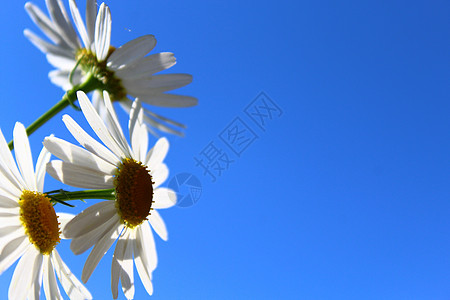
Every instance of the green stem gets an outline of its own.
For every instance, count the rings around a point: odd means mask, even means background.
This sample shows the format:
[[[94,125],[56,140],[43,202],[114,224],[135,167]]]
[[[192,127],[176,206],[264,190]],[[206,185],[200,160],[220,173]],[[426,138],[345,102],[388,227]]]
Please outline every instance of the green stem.
[[[57,193],[53,194],[52,192],[47,193],[50,198],[58,202],[63,202],[71,200],[95,199],[115,200],[115,189],[104,189],[102,190],[88,190],[69,192],[65,191],[61,191]]]
[[[28,136],[30,135],[70,104],[77,100],[76,91],[83,91],[87,93],[92,91],[103,86],[103,85],[95,76],[91,75],[81,84],[73,87],[71,90],[67,91],[60,101],[32,123],[32,124],[27,127],[26,132]],[[10,150],[14,150],[13,139],[8,144]]]

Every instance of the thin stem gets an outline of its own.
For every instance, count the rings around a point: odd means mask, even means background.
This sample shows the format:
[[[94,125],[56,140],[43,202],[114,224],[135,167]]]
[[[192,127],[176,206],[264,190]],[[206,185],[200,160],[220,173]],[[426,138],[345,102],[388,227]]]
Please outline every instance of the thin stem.
[[[53,200],[57,202],[61,202],[72,200],[95,199],[115,200],[115,189],[104,189],[102,190],[87,190],[70,192],[61,190],[57,193],[48,192],[47,195]]]
[[[32,123],[32,124],[27,127],[26,132],[29,137],[33,132],[34,132],[66,107],[72,103],[77,100],[76,91],[83,91],[86,93],[90,92],[102,86],[102,84],[95,76],[91,75],[81,84],[73,87],[72,89],[66,92],[60,101]],[[8,144],[10,150],[14,150],[13,139]]]

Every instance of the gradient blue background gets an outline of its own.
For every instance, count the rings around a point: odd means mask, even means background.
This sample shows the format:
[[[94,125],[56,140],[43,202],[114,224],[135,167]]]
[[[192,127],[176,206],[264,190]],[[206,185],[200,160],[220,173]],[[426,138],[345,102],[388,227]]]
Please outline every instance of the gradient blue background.
[[[154,274],[155,299],[450,299],[450,174],[449,69],[450,3],[446,1],[212,1],[111,1],[106,2],[111,8],[113,24],[112,43],[117,46],[144,34],[154,34],[159,41],[155,51],[170,51],[175,53],[179,63],[169,71],[194,74],[194,82],[178,92],[199,97],[199,106],[187,109],[156,109],[161,113],[189,125],[185,138],[170,137],[171,147],[167,160],[172,175],[182,172],[191,172],[201,179],[204,191],[196,206],[184,209],[176,207],[162,212],[170,237],[168,243],[156,238],[160,264]],[[5,1],[0,12],[0,34],[2,41],[0,60],[0,125],[7,138],[11,138],[14,121],[29,123],[60,99],[63,92],[49,82],[46,74],[51,68],[42,54],[22,36],[24,27],[39,32],[23,10],[24,1]],[[259,137],[215,183],[202,175],[193,158],[229,124],[261,91],[265,91],[283,110],[283,115],[268,124],[266,132],[257,131]],[[111,250],[97,268],[87,285],[95,299],[110,299]],[[72,140],[58,116],[30,138],[36,159],[43,137],[51,133]],[[63,258],[79,277],[86,255],[73,257],[65,240],[58,247]],[[0,296],[6,297],[13,267],[0,277]],[[135,272],[136,299],[147,299],[147,295]],[[47,176],[46,190],[61,188],[60,184]],[[68,113],[85,125],[81,114],[67,108]],[[75,213],[87,206],[79,202]],[[126,125],[126,114],[120,114],[121,121]],[[36,4],[44,8],[44,1],[36,0]]]

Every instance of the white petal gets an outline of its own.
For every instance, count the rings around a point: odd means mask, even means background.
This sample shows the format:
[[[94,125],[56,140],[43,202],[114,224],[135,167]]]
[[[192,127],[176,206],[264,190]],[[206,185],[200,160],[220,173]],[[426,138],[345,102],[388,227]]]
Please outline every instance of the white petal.
[[[90,41],[94,41],[95,37],[95,25],[97,14],[97,1],[95,0],[87,0],[86,7],[86,25]],[[95,49],[91,49],[95,54]],[[91,44],[94,45],[94,43]]]
[[[169,148],[169,144],[168,140],[164,137],[159,139],[158,139],[153,148],[149,151],[147,155],[146,164],[150,169],[151,170],[156,168],[162,163],[168,152]]]
[[[129,115],[131,111],[131,109],[132,104],[131,100],[127,99],[125,99],[121,101],[120,100],[119,104]],[[148,128],[148,130],[152,135],[157,136],[157,134],[150,128]],[[147,116],[144,115],[144,121]]]
[[[7,176],[10,181],[15,184],[16,189],[21,189],[25,184],[24,180],[20,174],[7,143],[1,130],[0,131],[0,164],[5,167],[1,168],[6,171],[4,175]],[[14,191],[9,191],[12,193]]]
[[[70,247],[73,253],[77,255],[82,253],[86,251],[101,240],[102,237],[112,228],[116,228],[121,224],[119,215],[114,215],[109,219],[105,223],[94,229],[72,240]]]
[[[153,286],[151,280],[151,273],[154,268],[149,267],[148,265],[144,263],[143,254],[141,254],[145,251],[141,249],[141,247],[136,245],[134,249],[135,249],[135,255],[134,253],[135,259],[136,269],[137,269],[139,276],[148,294],[151,295],[153,294]],[[138,235],[136,240],[140,239],[140,236]],[[137,241],[138,244],[141,243]]]
[[[103,237],[95,246],[88,257],[85,263],[82,273],[82,281],[86,283],[89,278],[101,259],[112,245],[119,235],[122,226],[121,225],[116,228],[113,228],[106,234]]]
[[[120,162],[119,158],[107,148],[98,142],[85,132],[69,115],[63,115],[63,121],[68,129],[77,141],[85,148],[99,157],[112,164],[118,165]]]
[[[55,249],[51,255],[52,262],[57,275],[60,282],[64,290],[69,297],[69,299],[93,299],[90,293],[76,277],[62,260],[58,253]]]
[[[152,227],[155,231],[164,241],[168,241],[168,234],[164,221],[156,210],[153,210],[148,218],[149,221]]]
[[[51,175],[54,178],[68,185],[81,188],[90,189],[110,189],[114,187],[113,181],[115,177],[106,174],[97,170],[90,169],[69,163],[67,163],[60,161],[51,161],[47,166],[47,173]]]
[[[146,277],[151,282],[151,273],[157,266],[157,255],[156,248],[152,231],[148,222],[143,222],[137,229],[135,253],[135,260],[137,268],[141,278]],[[144,285],[145,285],[144,279],[143,281]]]
[[[25,28],[24,33],[25,37],[29,39],[30,42],[42,52],[45,54],[51,54],[59,56],[64,56],[68,58],[72,58],[73,60],[74,54],[73,49],[69,49],[52,44],[46,41],[39,37],[31,31]]]
[[[35,279],[28,293],[28,300],[39,300],[40,298],[40,294],[42,283],[42,277],[44,276],[40,276],[43,274],[39,274]]]
[[[15,152],[17,160],[18,165],[25,183],[28,190],[37,191],[36,178],[34,173],[34,169],[32,157],[28,137],[24,125],[18,122],[17,122],[14,128],[13,132]]]
[[[70,163],[91,169],[97,170],[105,174],[109,174],[114,175],[117,168],[116,166],[102,159],[88,151],[80,147],[74,145],[64,140],[54,137],[48,137],[44,139],[44,145],[52,154],[66,162],[70,162]]]
[[[19,210],[17,207],[12,210],[9,209],[5,211],[6,210],[2,208],[0,211],[0,228],[10,228],[21,227],[22,223],[20,219]],[[0,239],[5,238],[4,234],[2,234],[1,236],[0,234]],[[17,212],[14,213],[13,210]]]
[[[44,147],[43,147],[38,158],[36,165],[36,175],[37,191],[38,191],[42,192],[43,190],[45,175],[46,166],[50,159],[51,155],[51,153],[47,151],[48,150]]]
[[[172,134],[183,137],[184,135],[184,133],[178,130],[173,129],[165,124],[164,125],[161,121],[152,119],[151,117],[145,114],[144,115],[144,122],[148,124],[148,126],[151,126],[163,132]],[[149,132],[156,136],[158,135],[153,134],[149,129]],[[147,113],[149,112],[146,108],[145,111]]]
[[[20,300],[25,300],[29,291],[31,287],[35,281],[37,276],[41,273],[42,265],[43,255],[38,252],[34,247],[30,247],[29,249],[23,256],[19,261],[14,272],[9,288],[8,295],[9,299]]]
[[[49,255],[45,255],[44,258],[43,267],[43,273],[44,291],[47,299],[61,299],[61,295],[58,286],[53,266]]]
[[[4,228],[3,226],[1,230],[2,235],[0,239],[0,253],[2,253],[2,257],[4,257],[9,253],[14,250],[13,247],[16,246],[23,241],[26,236],[24,229],[21,223],[19,226],[16,222],[10,225],[6,223]],[[6,245],[13,243],[6,249],[10,249],[9,250],[5,250]],[[5,251],[3,256],[3,251],[4,249]]]
[[[19,241],[23,241],[22,240],[25,235],[25,233],[22,226],[20,225],[18,226],[12,226],[4,227],[0,228],[0,234],[1,232],[2,236],[0,239],[0,251],[4,250],[6,246],[15,240],[17,240],[16,243]]]
[[[131,139],[133,152],[135,157],[141,162],[145,162],[146,157],[146,153],[148,146],[148,136],[146,127],[143,121],[143,110],[138,99],[136,99],[133,103],[130,114],[129,126],[130,136]]]
[[[140,142],[138,146],[139,148],[139,156],[136,157],[140,160],[139,161],[143,162],[146,160],[146,156],[148,148],[148,137],[147,126],[142,122],[144,121],[140,121],[138,128],[137,134],[140,138]],[[140,115],[140,119],[143,119],[143,110],[141,110],[139,114]]]
[[[59,224],[60,223],[59,227],[61,232],[60,237],[63,239],[68,239],[64,234],[64,230],[67,225],[75,216],[75,215],[68,213],[58,212],[57,214]]]
[[[173,94],[157,94],[137,93],[129,93],[135,97],[139,97],[143,102],[153,105],[163,107],[190,107],[194,106],[198,104],[198,99],[190,96],[177,95]]]
[[[73,20],[74,20],[75,24],[84,44],[85,48],[89,49],[91,42],[87,33],[86,28],[82,19],[76,3],[74,0],[70,0],[69,3],[70,8]]]
[[[167,179],[169,175],[169,171],[168,167],[164,164],[159,164],[157,168],[155,169],[150,169],[152,178],[154,183],[153,187],[156,188],[158,187]]]
[[[22,185],[22,178],[20,184],[19,182],[5,164],[4,162],[0,162],[0,191],[4,191],[2,194],[7,196],[12,195],[11,199],[16,200],[14,199],[19,198],[22,193],[22,189],[25,184]]]
[[[128,65],[125,67],[115,71],[116,76],[122,79],[126,79],[141,78],[146,77],[158,72],[168,69],[176,63],[176,60],[173,53],[167,52],[162,52],[145,57],[141,59],[137,60],[132,64]]]
[[[0,228],[0,235],[1,233],[0,242],[0,252],[3,251],[4,247],[6,246],[14,240],[22,237],[25,236],[25,232],[24,232],[22,224],[17,224],[17,219],[19,219],[18,216],[13,217],[2,217],[1,220],[2,224]],[[10,224],[6,223],[3,223],[6,222],[11,221],[12,219],[14,223]]]
[[[6,208],[0,207],[0,217],[5,217],[3,216],[9,217],[14,216],[18,218],[19,220],[19,215],[20,209],[18,206],[14,206],[16,207]],[[0,227],[4,225],[6,224],[1,224],[2,222],[0,218]],[[9,220],[8,221],[9,223]]]
[[[133,241],[126,237],[125,241],[126,245],[124,255],[122,261],[119,261],[123,269],[121,273],[121,277],[122,289],[127,299],[133,299],[135,291],[134,285],[133,262]]]
[[[65,71],[70,72],[75,68],[76,62],[73,58],[69,58],[67,57],[54,54],[47,54],[46,57],[47,61],[53,66],[61,70]]]
[[[98,90],[96,90],[92,93],[92,97],[91,101],[95,109],[105,123],[108,129],[112,126],[109,122],[109,118],[107,118],[108,111],[105,105],[103,97],[103,93]]]
[[[19,206],[18,202],[13,200],[9,197],[7,197],[3,195],[0,194],[0,208],[14,208]],[[20,196],[16,198],[18,200]]]
[[[4,246],[0,255],[0,275],[13,264],[26,250],[29,246],[34,247],[30,243],[27,236],[21,236],[11,241],[6,245]]]
[[[186,128],[186,126],[180,123],[162,116],[155,113],[145,108],[144,109],[144,121],[147,125],[147,130],[154,136],[158,137],[158,135],[154,132],[153,127],[163,132],[173,134],[180,136],[184,136],[184,133],[178,130],[173,129],[167,125],[162,122],[164,122],[171,125],[182,128]],[[130,114],[132,103],[131,99],[124,99],[118,103],[128,114]]]
[[[68,45],[63,41],[63,39],[59,33],[57,28],[47,16],[36,6],[30,2],[28,2],[24,5],[26,10],[32,20],[47,36],[50,40],[57,44],[61,47],[66,49],[70,49]]]
[[[61,87],[62,89],[66,91],[72,88],[72,84],[75,85],[80,84],[83,80],[83,76],[80,70],[76,69],[73,73],[72,78],[72,83],[69,81],[69,78],[71,71],[65,70],[56,70],[50,71],[48,75],[51,82],[57,86]]]
[[[122,83],[126,90],[131,94],[147,95],[148,94],[156,94],[165,92],[180,88],[192,82],[192,75],[188,74],[164,74],[162,75],[153,75],[153,76],[130,80],[126,79],[122,80]]]
[[[130,148],[124,135],[119,121],[116,114],[115,110],[113,106],[109,95],[107,91],[103,91],[104,104],[108,112],[106,116],[108,120],[110,132],[112,136],[120,147],[122,151],[127,157],[131,157]]]
[[[104,61],[106,58],[110,47],[111,27],[111,17],[109,7],[102,3],[100,7],[99,12],[96,19],[95,38],[94,40],[97,59],[100,61]]]
[[[75,49],[81,48],[81,46],[77,35],[69,19],[66,11],[64,6],[62,2],[57,0],[46,0],[47,7],[53,22],[58,28],[62,38],[66,44]]]
[[[17,222],[14,222],[14,224],[10,224],[12,223],[15,217],[21,225],[20,216],[20,209],[19,205],[14,207],[0,207],[0,228],[2,227],[6,227],[12,225],[13,225]],[[0,234],[0,238],[2,237]]]
[[[132,104],[129,114],[130,116],[128,125],[130,136],[131,144],[135,157],[139,157],[140,155],[139,156],[140,146],[139,148],[140,140],[138,134],[138,126],[136,126],[138,122],[139,113],[142,109],[140,102],[136,99]]]
[[[22,193],[22,188],[17,187],[18,183],[15,183],[13,176],[9,171],[10,170],[5,170],[5,166],[0,166],[0,207],[14,207],[18,205],[18,201]]]
[[[145,113],[150,115],[152,117],[159,121],[162,121],[174,126],[185,129],[186,127],[187,126],[183,124],[176,121],[163,116],[155,113],[149,110],[150,109],[145,109]]]
[[[113,70],[116,70],[128,64],[131,64],[137,60],[142,58],[154,48],[156,44],[156,38],[152,35],[146,35],[135,39],[127,43],[116,49],[108,59],[108,63],[107,66]]]
[[[126,243],[124,238],[120,237],[116,245],[113,256],[112,260],[111,273],[111,289],[113,297],[113,299],[117,299],[118,295],[118,285],[121,273],[123,269],[119,262],[123,260],[123,255],[124,257]]]
[[[177,198],[176,193],[172,190],[167,188],[161,187],[156,189],[155,188],[153,195],[153,201],[156,201],[152,204],[152,208],[157,209],[163,209],[171,207],[175,205],[177,200],[175,199]]]
[[[104,102],[102,94],[103,93],[98,90],[96,90],[92,93],[91,102],[96,110],[101,115],[102,119],[103,117],[102,113],[99,112],[100,105],[99,105],[101,102],[103,109],[106,109],[106,107],[104,107]]]
[[[84,210],[69,222],[68,222],[63,230],[64,235],[68,238],[73,238],[81,236],[87,232],[91,231],[99,227],[113,216],[116,212],[114,201],[101,201],[89,207]]]
[[[103,121],[95,110],[88,98],[84,93],[79,91],[77,94],[80,105],[86,119],[94,131],[104,144],[117,156],[123,158],[127,157],[123,151],[118,143],[113,137],[105,125]]]

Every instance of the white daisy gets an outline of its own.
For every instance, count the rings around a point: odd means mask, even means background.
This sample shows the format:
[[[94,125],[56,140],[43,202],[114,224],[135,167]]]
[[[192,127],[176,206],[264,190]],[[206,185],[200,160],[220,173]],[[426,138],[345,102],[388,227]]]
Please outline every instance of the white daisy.
[[[76,254],[82,253],[94,246],[85,264],[82,274],[82,281],[87,281],[101,259],[114,242],[118,238],[113,257],[111,284],[114,299],[118,294],[118,283],[120,278],[124,294],[128,298],[133,298],[134,293],[133,258],[139,275],[148,293],[152,294],[151,274],[157,264],[156,250],[150,225],[163,240],[167,240],[168,236],[165,224],[156,209],[168,208],[174,205],[176,201],[175,193],[170,189],[159,187],[168,177],[168,168],[163,162],[169,147],[168,141],[164,138],[159,139],[148,153],[148,135],[143,122],[143,112],[138,100],[133,103],[130,114],[129,127],[131,148],[126,140],[107,92],[104,93],[104,103],[107,110],[106,117],[112,125],[108,128],[87,97],[83,92],[77,92],[78,100],[84,115],[103,145],[90,136],[68,115],[63,116],[64,123],[73,136],[84,148],[79,147],[56,137],[45,138],[44,145],[53,155],[63,160],[50,162],[47,166],[48,173],[65,184],[86,189],[114,189],[116,197],[114,201],[109,200],[100,202],[86,209],[66,225],[64,233],[68,238],[72,238],[71,249]]]
[[[62,299],[56,278],[55,271],[61,285],[70,299],[92,299],[91,294],[71,272],[62,260],[55,247],[60,241],[60,225],[64,225],[71,218],[66,214],[56,214],[49,198],[42,192],[44,183],[45,167],[50,158],[50,153],[44,148],[40,153],[35,171],[33,166],[32,157],[28,139],[24,126],[20,123],[16,123],[13,134],[17,166],[1,131],[0,132],[0,273],[2,273],[12,265],[16,260],[20,259],[15,269],[9,289],[9,299],[39,299],[40,292],[43,280],[45,294],[47,299]]]
[[[75,0],[69,0],[70,11],[80,38],[78,36],[66,10],[61,0],[46,0],[50,18],[46,16],[39,8],[30,2],[26,3],[25,8],[34,22],[43,32],[51,42],[43,40],[28,29],[24,31],[25,36],[39,49],[45,53],[50,64],[57,68],[48,74],[53,83],[67,90],[81,83],[91,74],[95,77],[100,90],[107,90],[110,94],[112,99],[120,102],[126,111],[130,111],[132,102],[127,98],[129,94],[132,98],[138,97],[143,102],[151,105],[167,107],[189,107],[197,104],[197,99],[193,97],[164,93],[188,85],[192,80],[192,76],[188,74],[173,74],[153,75],[167,69],[177,63],[173,53],[166,52],[145,56],[156,46],[156,40],[153,35],[148,35],[137,38],[116,49],[110,45],[111,31],[111,16],[108,6],[102,3],[97,14],[97,4],[95,0],[87,0],[86,9],[86,26],[82,19]],[[182,135],[180,129],[185,126],[157,114],[147,109],[144,119],[148,125],[162,131]],[[103,101],[96,103],[99,107]]]

